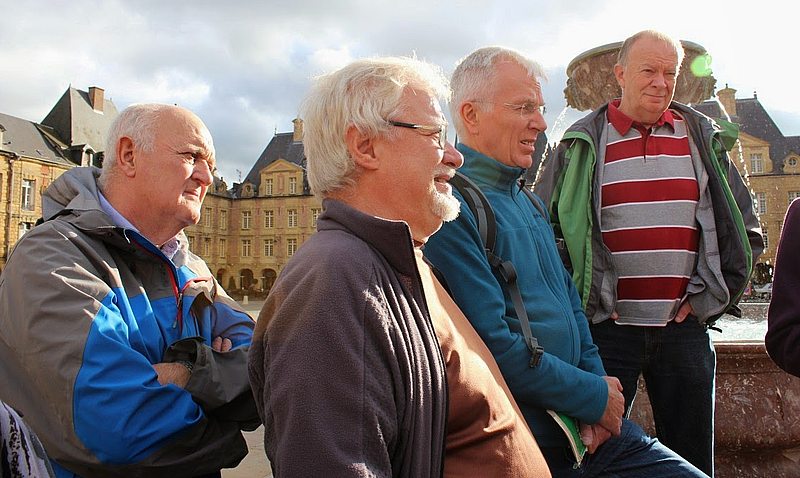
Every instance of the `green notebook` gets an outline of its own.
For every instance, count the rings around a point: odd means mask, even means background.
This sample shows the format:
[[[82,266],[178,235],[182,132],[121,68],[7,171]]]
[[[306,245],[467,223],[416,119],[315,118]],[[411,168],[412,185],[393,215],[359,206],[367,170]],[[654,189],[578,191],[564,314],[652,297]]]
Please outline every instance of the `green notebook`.
[[[565,434],[570,444],[570,446],[576,461],[576,465],[580,465],[586,453],[587,448],[582,441],[577,420],[564,414],[556,412],[552,410],[547,410],[548,414],[550,414]]]

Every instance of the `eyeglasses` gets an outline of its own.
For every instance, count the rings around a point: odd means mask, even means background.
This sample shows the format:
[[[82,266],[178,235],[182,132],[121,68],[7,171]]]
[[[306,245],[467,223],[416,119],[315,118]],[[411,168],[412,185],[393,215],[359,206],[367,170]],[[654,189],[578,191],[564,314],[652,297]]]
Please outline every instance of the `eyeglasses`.
[[[544,115],[546,112],[546,107],[537,103],[533,102],[525,102],[520,104],[506,103],[502,105],[513,110],[519,111],[521,116],[532,116],[538,112]]]
[[[532,116],[538,112],[544,115],[547,111],[545,106],[535,102],[525,102],[520,104],[510,103],[500,103],[504,106],[508,108],[519,112],[520,116]],[[481,100],[474,100],[472,102],[494,104],[498,104],[491,101]]]
[[[419,131],[428,136],[438,135],[438,147],[443,150],[446,149],[447,137],[447,125],[445,124],[440,126],[422,125],[402,122],[389,120],[386,120],[389,125],[412,129]]]

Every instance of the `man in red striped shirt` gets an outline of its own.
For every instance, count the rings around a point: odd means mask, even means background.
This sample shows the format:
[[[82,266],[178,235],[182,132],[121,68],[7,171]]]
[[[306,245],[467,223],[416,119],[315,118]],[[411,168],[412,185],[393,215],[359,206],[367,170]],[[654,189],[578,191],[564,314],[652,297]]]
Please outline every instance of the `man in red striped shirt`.
[[[764,243],[748,191],[726,152],[728,132],[693,108],[671,101],[684,52],[679,42],[662,33],[649,30],[635,34],[623,42],[614,72],[623,94],[570,127],[537,185],[537,193],[549,203],[555,232],[564,238],[594,339],[609,375],[620,378],[628,415],[635,396],[639,374],[644,375],[653,409],[658,438],[701,470],[713,477],[713,432],[715,353],[707,329],[721,314],[734,309]]]

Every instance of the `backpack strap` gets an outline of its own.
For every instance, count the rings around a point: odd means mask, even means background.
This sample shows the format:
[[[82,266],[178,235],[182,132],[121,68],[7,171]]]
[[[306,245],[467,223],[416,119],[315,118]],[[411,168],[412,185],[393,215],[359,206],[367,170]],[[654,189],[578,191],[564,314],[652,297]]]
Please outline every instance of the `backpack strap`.
[[[456,172],[450,182],[461,194],[476,219],[479,234],[489,263],[493,270],[502,278],[505,283],[515,309],[526,344],[531,353],[530,367],[535,367],[540,363],[544,350],[538,343],[537,337],[533,336],[528,317],[517,281],[517,274],[512,261],[504,261],[494,253],[496,238],[496,220],[495,215],[486,197],[476,184],[460,172]],[[523,188],[539,211],[543,212],[541,207],[527,188]]]

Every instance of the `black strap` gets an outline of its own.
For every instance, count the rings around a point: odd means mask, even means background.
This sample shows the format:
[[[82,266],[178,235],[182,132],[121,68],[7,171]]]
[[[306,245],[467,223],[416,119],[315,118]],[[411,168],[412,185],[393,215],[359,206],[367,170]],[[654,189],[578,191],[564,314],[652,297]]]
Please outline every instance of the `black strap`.
[[[496,221],[494,213],[485,196],[475,183],[461,173],[457,171],[455,176],[449,182],[460,192],[476,219],[478,229],[490,266],[506,282],[508,291],[515,309],[526,344],[531,353],[530,367],[535,367],[540,363],[544,350],[539,344],[537,339],[532,333],[529,320],[517,282],[517,274],[512,261],[504,261],[494,253],[494,249],[496,238]],[[543,217],[547,217],[533,194],[527,188],[521,187]]]

